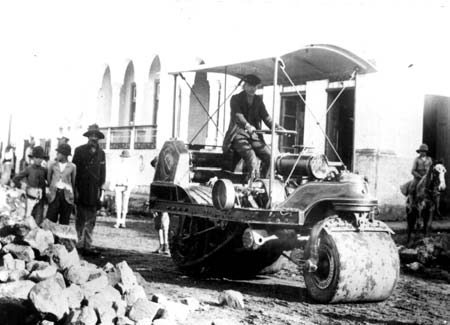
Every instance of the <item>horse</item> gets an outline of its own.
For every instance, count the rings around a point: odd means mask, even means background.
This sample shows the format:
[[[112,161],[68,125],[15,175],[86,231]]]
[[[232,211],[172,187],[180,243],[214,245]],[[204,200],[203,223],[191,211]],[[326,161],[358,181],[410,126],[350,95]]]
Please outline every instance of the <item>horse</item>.
[[[426,174],[421,179],[417,184],[415,193],[408,193],[408,197],[406,206],[407,220],[407,230],[408,236],[407,243],[411,244],[411,236],[414,231],[417,232],[419,228],[419,220],[423,219],[423,232],[425,237],[429,234],[434,215],[439,214],[440,198],[441,192],[446,189],[445,177],[446,169],[442,162],[438,161],[433,163]]]

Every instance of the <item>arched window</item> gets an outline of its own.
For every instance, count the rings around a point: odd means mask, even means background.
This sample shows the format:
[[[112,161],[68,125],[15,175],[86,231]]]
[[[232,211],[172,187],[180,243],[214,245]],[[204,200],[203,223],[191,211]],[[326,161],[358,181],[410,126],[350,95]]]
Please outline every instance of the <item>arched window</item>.
[[[122,85],[120,94],[119,117],[119,126],[126,126],[133,125],[135,116],[136,104],[136,85],[134,79],[134,66],[132,61],[129,61],[125,73],[123,85]]]
[[[98,124],[103,125],[110,125],[111,120],[112,106],[112,91],[111,74],[109,66],[105,66],[103,74],[102,82],[101,87],[98,92],[97,103],[96,120]]]
[[[151,100],[150,101],[150,106],[152,119],[150,124],[157,125],[157,117],[159,105],[160,91],[160,74],[161,66],[159,56],[156,56],[153,61],[150,67],[149,75],[150,91]]]

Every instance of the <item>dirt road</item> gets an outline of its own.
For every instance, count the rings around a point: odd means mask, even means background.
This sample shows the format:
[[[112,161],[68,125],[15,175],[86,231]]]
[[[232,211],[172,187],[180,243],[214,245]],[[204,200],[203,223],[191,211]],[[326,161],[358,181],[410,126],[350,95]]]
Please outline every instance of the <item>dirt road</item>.
[[[213,319],[222,319],[225,324],[395,324],[447,324],[450,320],[450,284],[436,276],[432,279],[426,279],[403,273],[393,295],[386,301],[379,303],[327,305],[316,304],[309,299],[301,276],[294,264],[288,262],[285,269],[275,276],[266,276],[244,281],[235,281],[220,279],[199,280],[186,277],[177,270],[169,257],[151,253],[158,247],[157,236],[151,219],[142,217],[133,217],[129,219],[126,229],[113,229],[114,217],[99,217],[95,230],[94,243],[101,250],[101,255],[95,259],[86,258],[102,267],[107,262],[117,263],[125,259],[132,269],[140,274],[142,282],[148,296],[154,293],[161,293],[174,301],[191,295],[201,302],[203,310],[191,312],[185,324],[210,324]],[[217,305],[219,293],[228,289],[239,290],[243,294],[246,307],[243,311]]]

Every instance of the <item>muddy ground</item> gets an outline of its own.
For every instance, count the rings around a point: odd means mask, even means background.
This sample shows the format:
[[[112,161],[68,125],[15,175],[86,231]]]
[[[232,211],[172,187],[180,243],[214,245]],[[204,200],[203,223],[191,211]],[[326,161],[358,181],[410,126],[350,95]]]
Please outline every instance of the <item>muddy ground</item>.
[[[191,312],[185,324],[210,324],[213,319],[221,319],[226,324],[398,324],[447,324],[450,320],[450,284],[447,272],[437,269],[412,273],[403,268],[399,282],[393,295],[386,301],[379,303],[325,305],[315,303],[308,298],[303,280],[295,265],[288,263],[282,271],[274,276],[262,276],[252,280],[238,281],[219,279],[208,279],[202,280],[186,277],[176,269],[170,257],[152,253],[158,246],[157,235],[151,218],[134,216],[129,218],[126,229],[113,228],[114,218],[106,216],[98,217],[95,230],[94,243],[102,254],[95,258],[85,258],[101,267],[107,262],[117,263],[125,259],[133,270],[141,275],[141,281],[149,297],[154,293],[161,293],[174,300],[189,296],[197,298],[202,304],[203,310]],[[237,290],[243,294],[246,306],[244,310],[234,310],[217,304],[220,291],[228,289]],[[403,243],[404,235],[394,237],[398,243]]]

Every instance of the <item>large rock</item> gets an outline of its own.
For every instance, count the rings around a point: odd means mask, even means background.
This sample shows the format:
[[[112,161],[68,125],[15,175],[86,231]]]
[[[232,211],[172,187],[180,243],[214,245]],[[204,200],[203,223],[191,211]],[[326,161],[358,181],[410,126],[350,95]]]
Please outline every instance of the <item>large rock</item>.
[[[6,269],[11,270],[15,269],[15,263],[14,259],[12,255],[8,253],[9,254],[5,254],[2,258],[3,265]]]
[[[76,313],[72,319],[72,320],[71,324],[82,325],[96,325],[98,321],[97,315],[95,311],[92,307],[88,306],[84,306],[79,313]]]
[[[50,258],[50,264],[54,265],[59,269],[57,270],[63,271],[68,268],[75,265],[79,265],[79,259],[77,254],[76,256],[69,254],[69,253],[64,245],[58,244],[52,244],[46,252],[46,253]]]
[[[66,287],[66,283],[64,278],[62,274],[58,272],[53,276],[55,277],[53,277],[58,284],[59,284],[62,289],[65,289]]]
[[[58,223],[55,223],[49,220],[50,219],[46,219],[42,222],[41,227],[42,229],[51,231],[56,238],[61,239],[65,239],[77,242],[78,239],[76,231],[72,226],[68,225],[62,225]]]
[[[56,266],[52,265],[48,265],[47,267],[41,269],[37,269],[31,272],[30,276],[29,274],[29,279],[38,282],[45,280],[52,277],[56,274],[57,270]]]
[[[76,285],[81,285],[87,282],[92,272],[92,269],[79,265],[77,266],[72,266],[66,270],[65,274],[65,278],[71,283],[78,284]]]
[[[132,320],[137,322],[137,321],[145,319],[149,319],[153,320],[153,318],[157,315],[161,308],[159,304],[152,302],[146,299],[140,298],[133,305],[130,310],[129,315],[128,317]]]
[[[132,288],[133,286],[137,284],[137,280],[132,270],[128,265],[126,261],[123,261],[117,264],[116,265],[116,270],[120,278],[120,282],[123,286],[123,288],[125,292]]]
[[[27,270],[23,269],[21,270],[13,270],[9,271],[8,282],[24,280],[28,278],[29,273]]]
[[[21,299],[25,300],[27,299],[31,289],[35,286],[35,282],[28,280],[22,280],[24,281],[19,281],[0,284],[0,297],[15,299]]]
[[[37,250],[42,256],[49,247],[49,245],[54,244],[54,239],[53,235],[50,231],[42,229],[38,227],[30,231],[24,239],[24,241],[28,243],[31,247]]]
[[[3,247],[3,251],[6,253],[10,253],[17,258],[26,261],[24,262],[29,262],[35,259],[35,255],[33,250],[30,246],[22,245],[12,243]]]
[[[15,259],[14,262],[14,269],[19,271],[21,270],[25,270],[25,261],[17,259]]]
[[[107,276],[103,275],[95,279],[89,281],[81,285],[81,287],[84,297],[88,299],[88,298],[97,293],[108,286],[108,281]]]
[[[88,305],[93,308],[96,312],[102,324],[112,324],[113,320],[116,316],[116,313],[113,307],[113,301],[115,298],[110,296],[110,294],[105,291],[92,295],[88,300]]]
[[[242,294],[240,292],[232,290],[224,290],[219,296],[219,304],[222,305],[226,305],[232,308],[237,309],[244,309],[244,302]]]
[[[160,318],[168,319],[172,319],[182,323],[185,321],[188,316],[190,311],[188,306],[184,304],[177,302],[170,301],[166,301],[163,306],[163,310],[160,313]]]
[[[30,292],[29,297],[32,302],[34,306],[39,312],[52,315],[56,320],[61,320],[65,314],[69,311],[68,301],[66,291],[62,289],[55,277],[53,277],[37,284],[32,288]]]
[[[134,286],[130,288],[128,292],[126,292],[124,296],[125,298],[125,300],[128,306],[132,306],[139,298],[147,299],[147,297],[145,291],[143,287],[139,285],[134,285]]]
[[[84,297],[82,292],[81,287],[75,284],[71,284],[70,286],[65,289],[64,290],[67,296],[69,309],[74,309],[79,308]]]
[[[41,270],[46,268],[50,265],[49,263],[44,261],[40,261],[34,260],[35,261],[28,262],[26,265],[26,267],[27,271],[32,272],[36,270]]]
[[[4,267],[0,267],[0,282],[7,282],[9,275],[9,273],[10,271]]]

